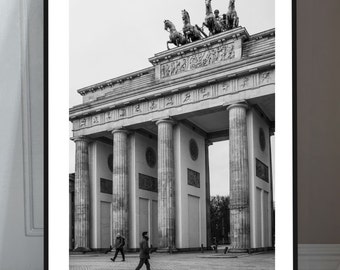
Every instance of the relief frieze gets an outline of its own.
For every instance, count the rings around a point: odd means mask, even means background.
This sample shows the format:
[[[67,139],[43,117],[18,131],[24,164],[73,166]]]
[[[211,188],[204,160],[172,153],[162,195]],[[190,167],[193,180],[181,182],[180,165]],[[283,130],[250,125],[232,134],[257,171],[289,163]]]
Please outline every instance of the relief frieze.
[[[182,94],[182,103],[187,103],[192,102],[192,94],[191,92],[187,92],[187,93]]]
[[[126,116],[126,109],[125,108],[121,108],[120,110],[119,108],[119,117],[122,118]]]
[[[209,98],[212,96],[212,91],[209,87],[209,89],[205,88],[200,89],[198,90],[199,94],[199,99],[201,100]]]
[[[262,73],[260,73],[259,77],[260,75],[260,84],[266,84],[271,82],[272,80],[272,75],[273,75],[271,71],[266,71]]]
[[[110,112],[106,112],[105,115],[105,122],[111,122],[109,121],[113,120],[113,111],[108,111]]]
[[[92,125],[95,125],[100,124],[100,115],[96,115],[92,116]]]
[[[159,109],[158,108],[158,101],[152,100],[154,101],[150,101],[149,104],[149,110],[152,111]]]
[[[87,126],[86,118],[82,118],[81,120],[80,118],[79,124],[80,128],[83,128]]]
[[[137,113],[141,113],[142,112],[141,105],[142,104],[137,104],[136,106],[135,104],[134,111]]]
[[[160,77],[164,78],[176,75],[182,73],[186,71],[193,70],[199,68],[204,67],[220,62],[231,60],[235,58],[235,51],[234,44],[225,44],[216,48],[196,53],[190,56],[175,60],[168,63],[162,64],[160,68]]]
[[[174,96],[169,96],[165,98],[165,107],[169,107],[174,105]]]
[[[228,82],[223,82],[221,86],[222,88],[222,94],[224,94],[232,92],[232,85],[231,81],[226,81]]]
[[[239,90],[241,90],[249,88],[253,86],[252,80],[253,76],[247,76],[240,78],[238,81],[239,86]]]

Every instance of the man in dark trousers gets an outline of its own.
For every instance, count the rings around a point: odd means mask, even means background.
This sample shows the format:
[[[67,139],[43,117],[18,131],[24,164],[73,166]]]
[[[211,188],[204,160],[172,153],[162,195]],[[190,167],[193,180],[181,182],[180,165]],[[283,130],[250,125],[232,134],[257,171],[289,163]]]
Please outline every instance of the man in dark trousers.
[[[122,256],[122,261],[125,261],[124,249],[125,241],[124,237],[123,237],[118,233],[116,237],[115,246],[116,250],[115,254],[113,258],[110,259],[114,262],[118,254],[118,252],[121,252]]]
[[[149,238],[148,236],[148,232],[143,232],[142,235],[143,238],[141,242],[140,243],[140,260],[138,265],[136,269],[137,270],[141,269],[144,263],[146,266],[147,270],[150,270],[150,262],[149,264],[150,254],[149,256],[150,251],[148,242]]]

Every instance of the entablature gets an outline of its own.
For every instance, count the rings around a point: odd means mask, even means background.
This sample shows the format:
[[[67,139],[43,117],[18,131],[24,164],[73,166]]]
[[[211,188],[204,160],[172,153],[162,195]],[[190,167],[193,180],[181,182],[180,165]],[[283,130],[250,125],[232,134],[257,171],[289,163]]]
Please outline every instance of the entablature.
[[[223,82],[233,79],[242,77],[251,74],[264,72],[268,70],[275,69],[275,56],[274,53],[258,57],[250,60],[240,61],[231,65],[223,65],[211,69],[207,69],[196,74],[179,78],[175,80],[163,83],[149,87],[138,93],[132,93],[128,96],[119,98],[113,97],[107,97],[94,101],[76,106],[70,109],[70,119],[71,121],[85,115],[90,115],[100,111],[109,110],[115,108],[121,108],[133,104],[137,104],[144,100],[151,100],[162,96],[162,97],[170,95],[176,92],[180,93],[214,83]]]
[[[251,73],[247,73],[240,76],[225,76],[226,80],[212,80],[203,85],[194,85],[182,91],[173,91],[165,95],[157,95],[150,98],[139,99],[137,102],[121,104],[121,106],[110,106],[92,111],[82,113],[78,115],[70,116],[73,123],[73,130],[75,134],[91,134],[94,130],[99,131],[103,131],[118,126],[123,126],[146,122],[151,120],[160,116],[178,115],[191,112],[199,111],[205,108],[216,108],[221,106],[226,102],[241,99],[249,99],[274,94],[275,84],[275,70],[273,65],[268,65],[267,69],[259,70],[255,70]]]

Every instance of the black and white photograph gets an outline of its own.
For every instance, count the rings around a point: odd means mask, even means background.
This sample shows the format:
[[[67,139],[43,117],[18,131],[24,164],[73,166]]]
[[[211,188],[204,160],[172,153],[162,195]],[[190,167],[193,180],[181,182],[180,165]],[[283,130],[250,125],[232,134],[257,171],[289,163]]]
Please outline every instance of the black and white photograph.
[[[69,161],[69,269],[198,269],[239,269],[241,265],[249,269],[275,269],[275,144],[275,109],[276,77],[274,1],[203,0],[199,1],[82,1],[70,1],[69,30],[69,99],[70,142]]]

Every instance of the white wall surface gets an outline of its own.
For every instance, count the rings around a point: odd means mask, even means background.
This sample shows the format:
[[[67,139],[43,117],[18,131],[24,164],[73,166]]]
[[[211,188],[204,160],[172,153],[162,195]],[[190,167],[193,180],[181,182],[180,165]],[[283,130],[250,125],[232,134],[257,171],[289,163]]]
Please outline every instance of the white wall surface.
[[[101,202],[105,202],[112,203],[113,198],[111,194],[101,193],[100,190],[100,184],[101,178],[112,181],[112,173],[109,168],[108,163],[108,158],[110,154],[112,154],[113,149],[112,145],[107,144],[100,142],[94,142],[89,145],[89,154],[90,158],[89,160],[90,182],[90,214],[91,218],[90,229],[91,232],[90,245],[91,248],[107,248],[110,246],[103,246],[101,242],[101,233],[100,229],[101,215]],[[112,213],[109,219],[111,220]]]
[[[0,133],[0,147],[1,151],[0,160],[0,270],[38,270],[43,269],[43,155],[42,103],[43,57],[42,53],[43,39],[43,19],[42,0],[13,0],[9,1],[0,0],[0,114],[1,118]],[[29,24],[26,23],[25,17],[29,17]],[[27,71],[27,81],[25,77],[25,71]],[[31,96],[27,95],[31,90]],[[29,126],[29,119],[32,119]]]
[[[151,208],[156,207],[156,203],[158,200],[158,193],[145,190],[139,188],[139,173],[156,178],[158,177],[157,172],[157,163],[153,169],[148,165],[145,157],[147,148],[150,147],[155,151],[157,158],[157,138],[150,138],[145,135],[134,133],[131,137],[130,165],[131,170],[129,172],[129,195],[130,223],[129,227],[130,237],[130,248],[139,248],[139,243],[141,239],[140,229],[141,231],[140,220],[140,201],[146,200],[148,205],[148,221],[146,230],[149,232],[150,242],[154,247],[158,245],[158,239],[154,239],[156,234],[158,233],[158,227],[154,229],[154,225],[152,213],[157,210]]]
[[[270,156],[270,147],[269,126],[261,116],[253,109],[248,111],[247,118],[248,145],[249,167],[250,171],[249,175],[250,179],[250,202],[251,234],[251,248],[270,247],[271,245],[271,188],[270,183],[271,179]],[[269,183],[256,176],[256,159],[258,159],[268,167]],[[264,131],[265,137],[265,148],[262,152],[259,141],[259,131],[261,127]],[[260,196],[256,200],[256,192],[260,191]],[[268,192],[268,197],[265,201],[265,192]],[[264,213],[266,211],[268,215],[266,219]]]
[[[205,185],[206,187],[205,170],[205,139],[182,124],[177,124],[174,129],[175,153],[176,193],[176,248],[197,248],[202,244],[206,247],[206,192]],[[199,198],[199,214],[200,212],[199,221],[199,246],[193,247],[189,247],[189,215],[188,211],[189,207],[189,195],[196,197],[194,198]],[[187,170],[188,168],[197,172],[200,173],[200,188],[188,185],[188,181]],[[194,162],[191,158],[189,148],[189,141],[193,138],[197,143],[199,151],[197,160]]]

